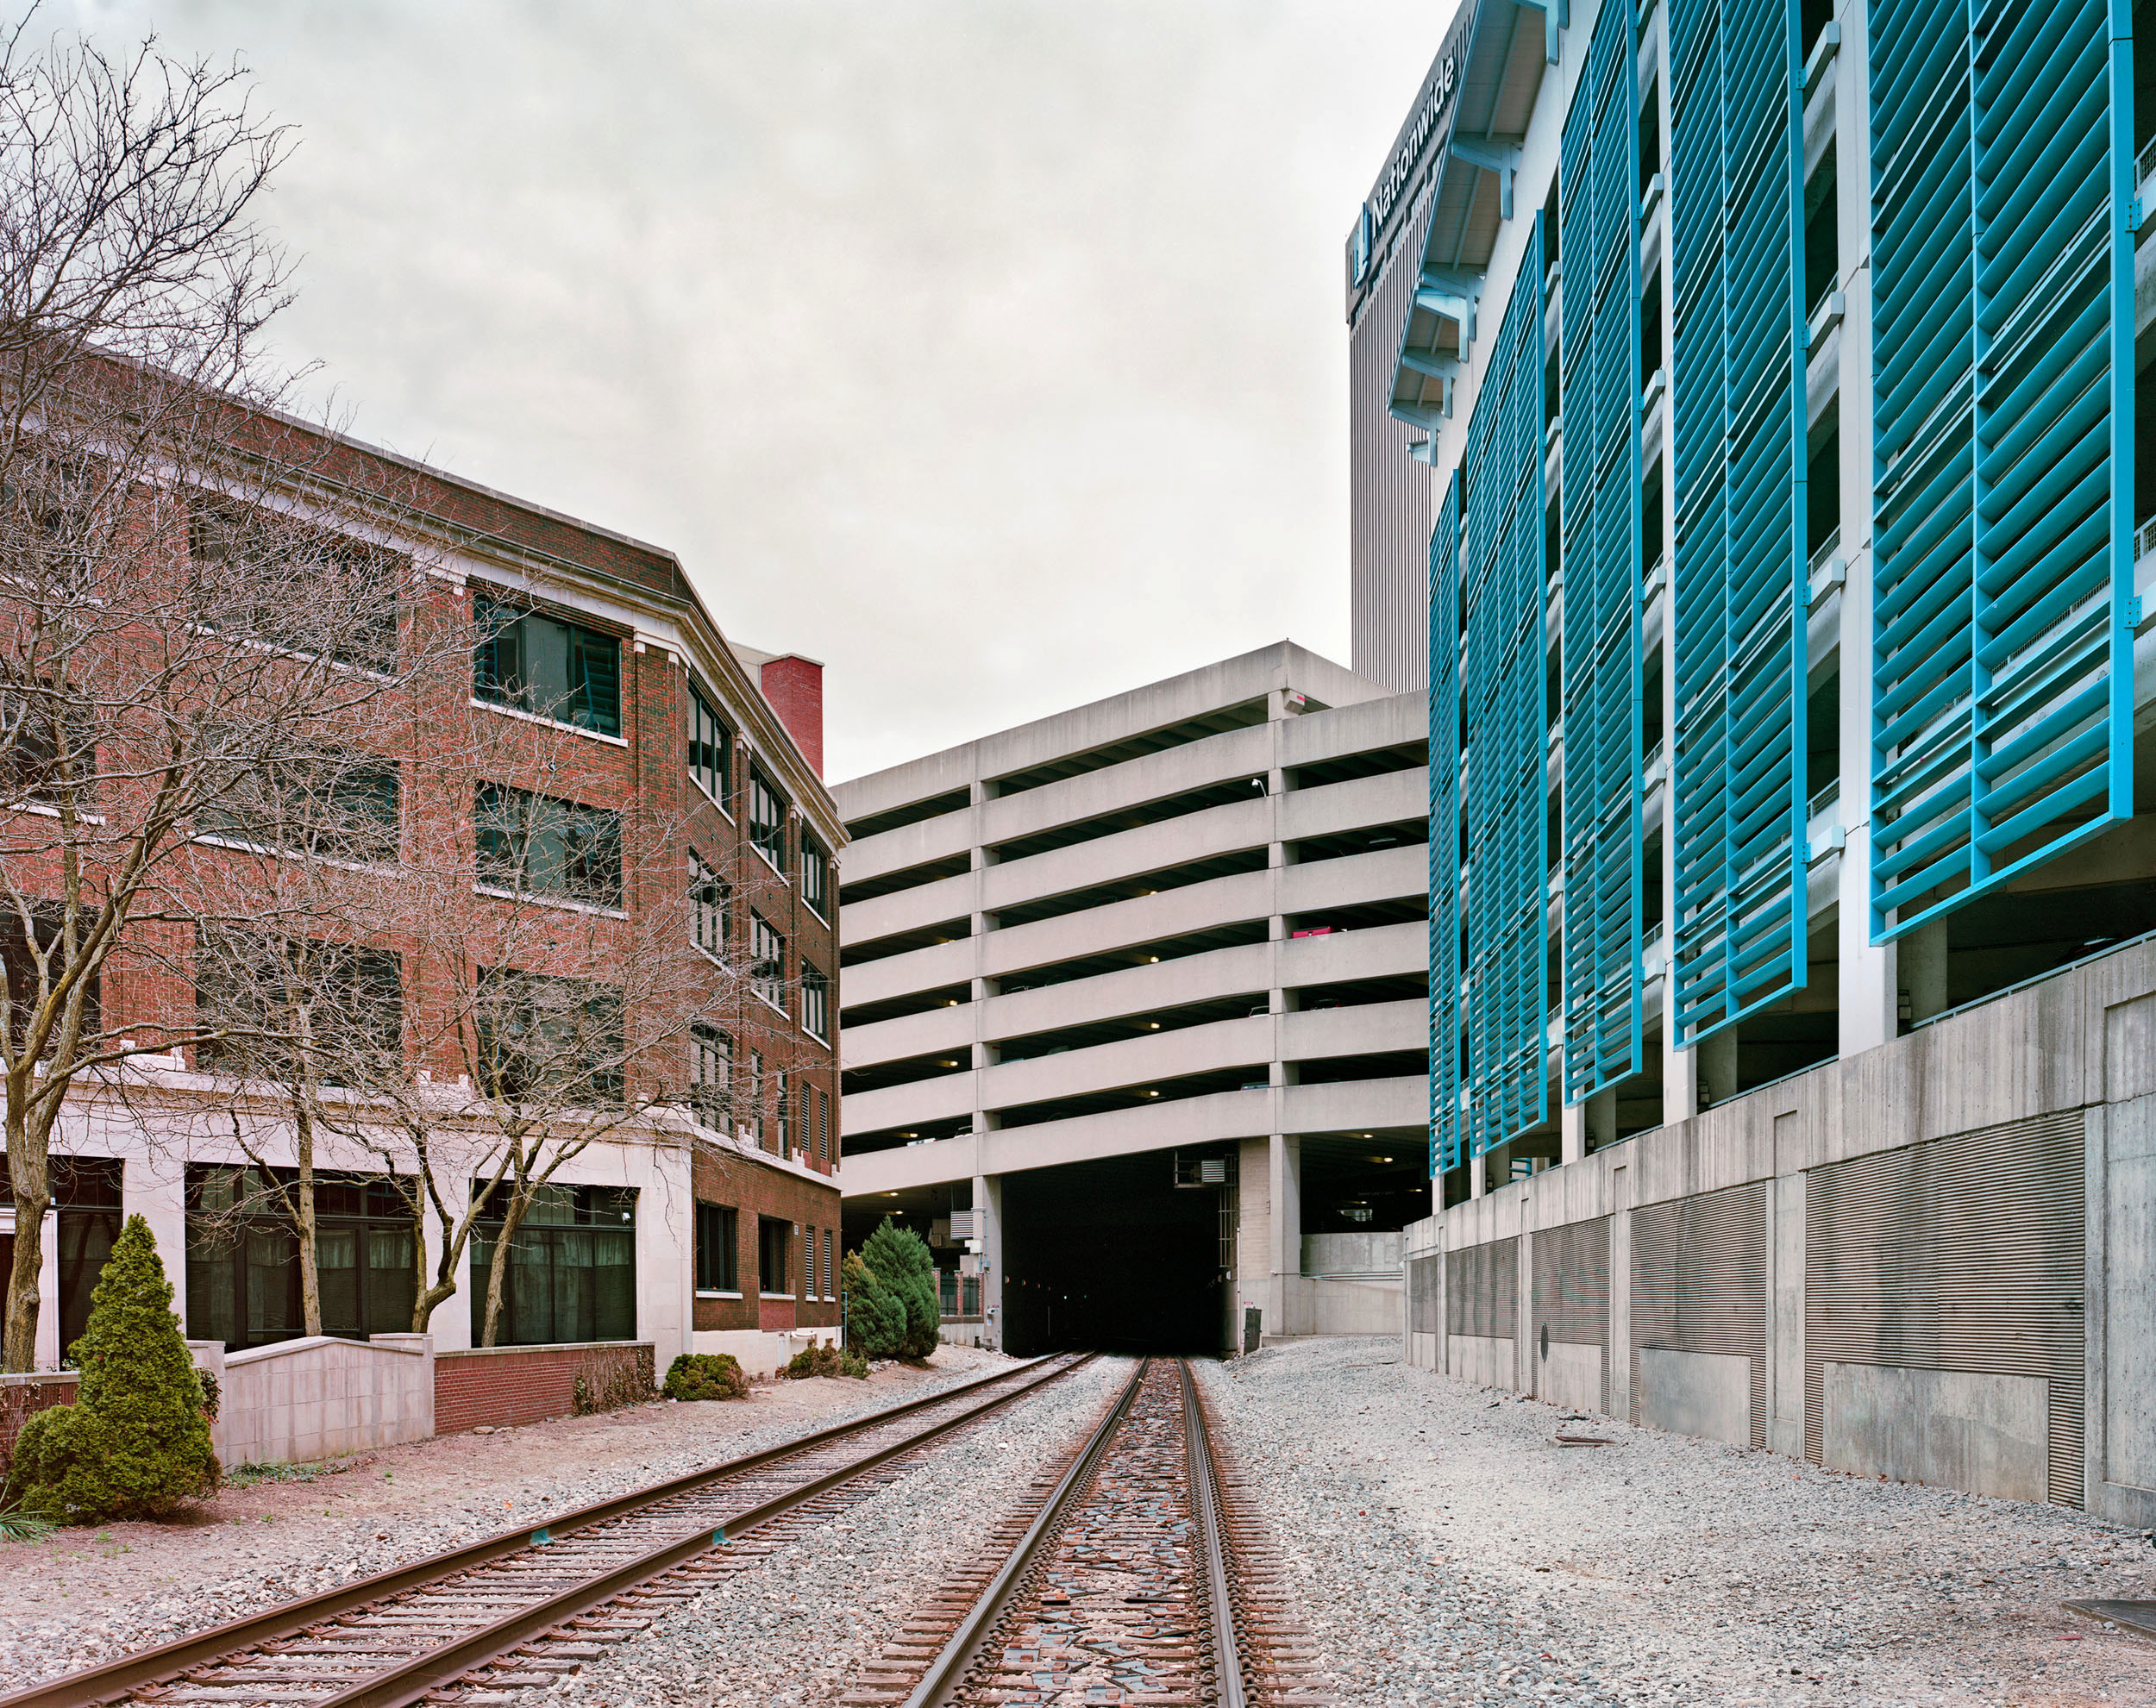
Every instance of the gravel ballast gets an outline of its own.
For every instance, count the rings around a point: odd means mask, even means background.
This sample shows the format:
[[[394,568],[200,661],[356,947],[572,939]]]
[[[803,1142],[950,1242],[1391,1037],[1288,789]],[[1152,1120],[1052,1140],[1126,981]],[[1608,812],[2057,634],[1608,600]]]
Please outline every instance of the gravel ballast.
[[[2156,1598],[2156,1559],[2145,1533],[2119,1531],[2065,1509],[1839,1476],[1789,1459],[1589,1417],[1401,1364],[1397,1340],[1327,1340],[1274,1348],[1200,1375],[1288,1560],[1303,1615],[1334,1673],[1338,1705],[1514,1704],[2041,1705],[2156,1702],[2156,1643],[2063,1611],[2065,1598]],[[1603,1447],[1559,1447],[1564,1432],[1607,1438]]]
[[[39,1542],[0,1543],[0,1692],[90,1665],[584,1505],[1011,1366],[1015,1361],[965,1347],[939,1347],[928,1370],[880,1366],[868,1382],[826,1378],[759,1385],[747,1401],[651,1405],[484,1435],[465,1434],[364,1454],[338,1467],[313,1467],[309,1480],[230,1486],[171,1522],[64,1529]]]

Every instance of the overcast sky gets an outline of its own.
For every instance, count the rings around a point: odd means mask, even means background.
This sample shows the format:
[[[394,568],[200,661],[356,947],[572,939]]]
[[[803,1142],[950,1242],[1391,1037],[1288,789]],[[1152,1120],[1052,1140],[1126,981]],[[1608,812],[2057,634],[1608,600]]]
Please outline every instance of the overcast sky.
[[[749,4],[60,0],[41,15],[118,50],[154,26],[171,52],[244,57],[266,107],[301,131],[270,216],[302,260],[300,301],[279,327],[285,355],[319,362],[360,436],[677,552],[730,637],[826,661],[827,775],[839,780],[1287,636],[1347,662],[1346,409],[1341,244],[1441,36],[1454,0],[899,0]]]

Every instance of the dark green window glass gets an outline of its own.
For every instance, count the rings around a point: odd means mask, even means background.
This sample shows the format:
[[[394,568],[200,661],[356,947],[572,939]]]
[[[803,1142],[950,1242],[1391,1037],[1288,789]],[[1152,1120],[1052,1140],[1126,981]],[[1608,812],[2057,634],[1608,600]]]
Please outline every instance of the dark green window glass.
[[[621,648],[619,637],[475,592],[474,694],[477,698],[612,736],[621,734],[620,687]]]

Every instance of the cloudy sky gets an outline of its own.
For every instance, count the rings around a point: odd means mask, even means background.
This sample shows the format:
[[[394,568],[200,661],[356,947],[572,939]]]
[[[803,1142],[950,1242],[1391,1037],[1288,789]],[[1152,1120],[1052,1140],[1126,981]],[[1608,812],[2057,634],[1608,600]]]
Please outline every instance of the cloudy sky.
[[[287,357],[318,362],[360,436],[679,552],[724,630],[742,641],[826,661],[828,774],[836,781],[1286,636],[1347,661],[1346,420],[1340,246],[1440,37],[1454,0],[766,0],[765,3],[319,0],[49,0],[39,16],[118,50],[154,27],[169,52],[243,57],[267,108],[301,133],[270,215],[302,260],[302,296],[279,335]]]

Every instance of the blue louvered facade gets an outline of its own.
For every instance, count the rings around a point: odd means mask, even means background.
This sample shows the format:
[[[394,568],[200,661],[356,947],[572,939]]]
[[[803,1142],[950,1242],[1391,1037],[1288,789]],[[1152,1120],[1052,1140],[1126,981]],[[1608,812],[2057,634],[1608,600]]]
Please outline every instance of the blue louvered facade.
[[[1671,956],[1678,1040],[1688,1045],[1783,997],[1806,983],[1806,451],[1802,97],[1797,0],[1670,0],[1671,443],[1676,500],[1671,661],[1674,679]]]
[[[1583,84],[1564,124],[1559,174],[1561,285],[1559,374],[1564,457],[1560,501],[1563,579],[1563,1071],[1565,1101],[1576,1103],[1640,1071],[1643,1044],[1641,817],[1642,766],[1640,549],[1639,167],[1636,27],[1629,8],[1606,6],[1594,28]]]
[[[1460,590],[1464,648],[1459,705],[1466,749],[1464,793],[1467,1149],[1476,1156],[1546,1118],[1547,854],[1546,553],[1545,523],[1545,304],[1542,216],[1536,214],[1520,273],[1505,310],[1468,430],[1460,469],[1463,535]]]
[[[2133,188],[2130,14],[2122,0],[1957,7],[1880,0],[1871,8],[1875,464],[1871,925],[1874,939],[1895,935],[1971,900],[2132,813]]]
[[[1462,1107],[1460,835],[1460,482],[1457,472],[1449,479],[1431,542],[1429,560],[1429,738],[1427,770],[1432,829],[1428,844],[1430,893],[1429,972],[1432,1000],[1430,1054],[1432,1169],[1433,1175],[1458,1166],[1467,1154]]]
[[[2156,249],[2135,196],[2156,167],[2156,126],[2134,131],[2131,0],[1879,0],[1868,6],[1740,0],[1558,7],[1538,43],[1517,0],[1463,0],[1443,141],[1404,225],[1426,298],[1401,326],[1394,390],[1443,506],[1429,563],[1431,1123],[1437,1167],[1508,1148],[1482,1186],[1646,1131],[1834,1058],[1890,1044],[1946,1012],[2156,927],[2154,841],[2122,831],[2156,718],[2156,497],[2138,519],[2133,487],[2137,371],[2156,371],[2156,313],[2133,302],[2137,251]]]

